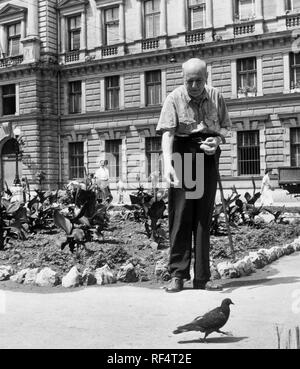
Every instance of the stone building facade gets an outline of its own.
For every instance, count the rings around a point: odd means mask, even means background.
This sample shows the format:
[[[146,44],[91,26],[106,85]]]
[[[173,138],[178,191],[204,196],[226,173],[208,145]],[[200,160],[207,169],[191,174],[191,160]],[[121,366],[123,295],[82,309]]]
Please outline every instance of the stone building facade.
[[[138,178],[145,182],[153,171],[159,171],[160,138],[156,136],[155,129],[163,102],[167,94],[182,83],[181,64],[190,57],[204,58],[208,62],[209,84],[219,89],[226,99],[232,121],[232,128],[222,149],[220,167],[225,187],[229,188],[234,183],[239,188],[250,188],[252,176],[259,182],[267,167],[300,166],[300,28],[300,0],[38,0],[0,1],[0,32],[1,48],[0,71],[1,102],[0,115],[0,144],[2,185],[6,175],[11,180],[13,156],[10,149],[15,139],[16,127],[20,129],[23,143],[19,155],[21,174],[33,182],[36,172],[43,170],[46,174],[45,185],[53,188],[95,172],[101,159],[108,159],[111,176],[136,183]]]

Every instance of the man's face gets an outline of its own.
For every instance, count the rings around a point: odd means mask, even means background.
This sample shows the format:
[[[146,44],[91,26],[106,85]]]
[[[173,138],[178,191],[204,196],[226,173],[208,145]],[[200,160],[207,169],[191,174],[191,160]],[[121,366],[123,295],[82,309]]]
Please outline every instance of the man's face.
[[[203,70],[189,70],[185,71],[184,76],[184,84],[187,90],[188,94],[192,97],[196,98],[201,96],[204,90],[207,79],[207,73],[205,69],[201,69]]]

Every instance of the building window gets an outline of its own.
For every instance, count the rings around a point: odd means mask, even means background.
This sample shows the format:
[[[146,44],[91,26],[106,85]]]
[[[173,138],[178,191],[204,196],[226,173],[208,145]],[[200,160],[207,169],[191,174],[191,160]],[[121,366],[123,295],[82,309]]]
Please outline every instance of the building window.
[[[8,38],[7,43],[8,47],[7,54],[9,56],[16,56],[20,54],[20,50],[21,30],[21,23],[16,23],[7,26],[7,36]]]
[[[239,132],[237,137],[238,141],[238,175],[260,175],[260,148],[259,135],[259,131],[245,131],[243,132]]]
[[[106,140],[105,143],[105,150],[106,158],[108,162],[108,171],[109,169],[110,178],[114,178],[115,179],[119,177],[122,177],[122,169],[121,165],[122,161],[122,141],[121,139],[119,140]]]
[[[112,110],[119,109],[120,97],[119,99],[120,93],[120,82],[119,76],[115,76],[111,77],[106,77],[105,80],[106,100],[106,110]]]
[[[237,69],[238,97],[256,96],[257,92],[257,64],[256,59],[254,56],[253,58],[239,59],[237,62]]]
[[[291,90],[296,92],[300,92],[300,54],[291,53],[290,56],[290,77],[291,75],[290,88]]]
[[[81,25],[81,15],[80,15],[68,18],[68,45],[69,51],[75,51],[80,50],[80,45]]]
[[[145,146],[147,163],[146,174],[148,178],[152,173],[157,173],[160,179],[162,176],[162,158],[161,137],[147,137],[145,142]]]
[[[189,22],[189,29],[191,30],[195,30],[205,28],[206,22],[206,13],[205,2],[202,1],[204,0],[188,0],[188,4]]]
[[[287,0],[287,10],[288,10],[296,12],[300,12],[300,0]]]
[[[84,164],[84,146],[83,142],[76,142],[72,143],[69,143],[69,178],[72,179],[80,178],[84,178],[85,171]]]
[[[145,31],[144,29],[145,38],[154,38],[160,35],[160,1],[158,0],[148,0],[144,2],[144,21]]]
[[[119,8],[117,7],[113,7],[115,8],[106,9],[104,13],[104,17],[105,37],[105,44],[108,45],[115,44],[119,42]]]
[[[151,71],[146,73],[146,105],[157,105],[161,104],[162,100],[162,95],[161,76],[161,72],[160,70],[158,71]]]
[[[79,113],[81,112],[81,107],[82,85],[81,81],[75,81],[69,83],[69,112],[70,114]]]
[[[243,21],[250,20],[254,19],[256,14],[255,13],[255,0],[237,0],[237,9],[236,18]]]
[[[10,84],[12,85],[8,85],[2,86],[2,99],[3,115],[12,115],[16,113],[16,88],[14,84]]]
[[[291,136],[291,166],[296,167],[300,167],[300,128],[291,128],[290,134]]]

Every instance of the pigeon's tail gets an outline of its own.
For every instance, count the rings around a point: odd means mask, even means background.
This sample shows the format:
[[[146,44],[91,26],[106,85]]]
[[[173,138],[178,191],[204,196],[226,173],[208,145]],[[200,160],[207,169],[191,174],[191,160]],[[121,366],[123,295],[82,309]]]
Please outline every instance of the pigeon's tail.
[[[179,327],[175,330],[174,329],[173,334],[178,334],[190,331],[192,331],[196,330],[196,327],[194,323],[190,323]]]

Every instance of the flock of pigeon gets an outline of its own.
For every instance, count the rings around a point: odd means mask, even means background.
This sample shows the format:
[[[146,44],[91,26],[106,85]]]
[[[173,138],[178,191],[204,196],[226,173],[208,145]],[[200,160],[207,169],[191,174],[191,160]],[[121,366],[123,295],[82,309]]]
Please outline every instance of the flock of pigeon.
[[[222,301],[221,306],[220,306],[208,312],[204,315],[196,318],[190,323],[179,327],[172,333],[174,334],[178,334],[191,331],[197,331],[201,332],[205,334],[203,340],[204,342],[208,342],[206,340],[207,336],[214,332],[227,335],[227,333],[220,330],[223,326],[224,327],[228,320],[230,315],[230,305],[235,305],[231,300],[227,298]]]

